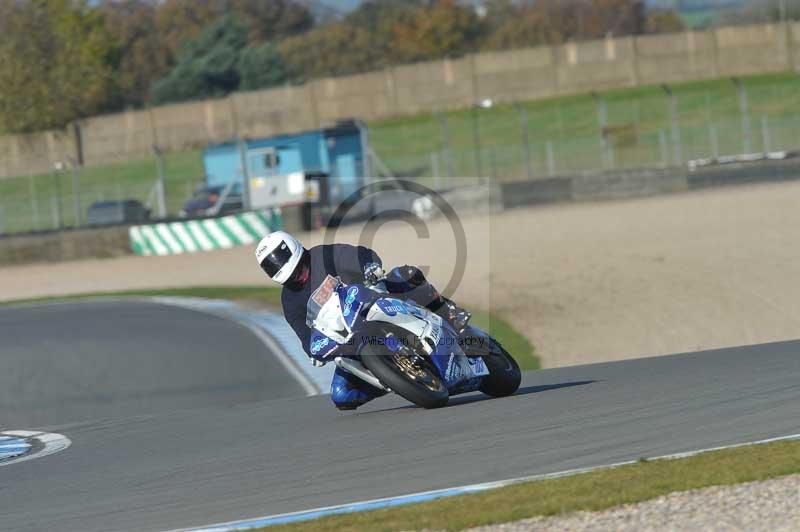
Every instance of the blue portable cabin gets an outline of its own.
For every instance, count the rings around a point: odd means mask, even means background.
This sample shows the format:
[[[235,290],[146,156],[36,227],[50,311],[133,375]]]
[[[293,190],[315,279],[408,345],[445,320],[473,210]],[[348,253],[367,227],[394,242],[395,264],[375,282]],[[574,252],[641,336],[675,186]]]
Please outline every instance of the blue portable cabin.
[[[367,161],[368,138],[366,128],[359,120],[340,121],[333,127],[287,135],[283,135],[267,138],[245,140],[245,156],[249,177],[269,180],[270,177],[285,176],[298,173],[330,176],[319,183],[327,189],[320,191],[320,196],[325,198],[329,204],[335,204],[347,197],[361,186],[369,172]],[[206,185],[210,187],[226,187],[231,181],[235,183],[233,193],[242,193],[242,179],[241,156],[238,144],[234,142],[208,145],[202,154],[206,178]]]

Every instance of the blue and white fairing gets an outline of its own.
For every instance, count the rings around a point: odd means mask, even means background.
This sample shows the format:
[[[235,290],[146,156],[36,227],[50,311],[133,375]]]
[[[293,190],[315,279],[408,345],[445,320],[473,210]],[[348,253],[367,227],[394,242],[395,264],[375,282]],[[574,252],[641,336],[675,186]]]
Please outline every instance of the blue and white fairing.
[[[307,323],[314,328],[311,338],[310,352],[315,358],[324,359],[334,354],[338,357],[356,357],[360,345],[379,342],[392,349],[397,347],[395,338],[367,338],[357,335],[365,322],[381,322],[394,324],[406,330],[417,339],[438,370],[451,395],[476,390],[484,376],[490,374],[481,357],[467,357],[459,344],[459,334],[439,316],[409,301],[402,300],[357,284],[347,285],[332,277],[325,281],[309,300]]]
[[[361,285],[344,285],[334,278],[330,277],[324,281],[320,287],[312,296],[308,303],[307,316],[307,324],[313,328],[310,343],[310,351],[312,356],[323,359],[330,355],[337,347],[344,346],[352,348],[337,351],[337,355],[347,355],[349,351],[354,352],[356,345],[353,332],[360,314],[363,308],[377,298],[379,294]],[[325,295],[326,283],[331,291],[330,295]],[[331,286],[335,282],[335,288]]]
[[[409,331],[421,340],[421,344],[439,371],[451,395],[473,391],[478,388],[483,377],[490,373],[481,357],[469,357],[465,355],[459,342],[459,336],[449,323],[436,314],[412,302],[384,296],[376,301],[367,312],[367,321],[376,321],[392,323]]]

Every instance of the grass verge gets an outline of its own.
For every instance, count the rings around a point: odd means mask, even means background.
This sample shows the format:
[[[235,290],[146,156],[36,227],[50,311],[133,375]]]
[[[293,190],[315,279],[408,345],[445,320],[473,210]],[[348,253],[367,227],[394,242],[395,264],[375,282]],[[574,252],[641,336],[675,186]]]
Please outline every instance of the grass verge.
[[[253,286],[208,286],[180,288],[107,292],[98,292],[69,296],[61,296],[8,301],[0,304],[11,304],[64,301],[94,297],[151,297],[160,296],[183,297],[195,297],[228,300],[244,304],[265,305],[280,308],[280,289],[267,286]],[[508,323],[495,315],[490,313],[477,311],[473,316],[473,322],[494,336],[513,355],[523,370],[539,369],[540,365],[538,357],[532,344]]]
[[[561,478],[523,483],[478,494],[459,496],[424,503],[367,512],[332,516],[309,521],[260,529],[271,532],[288,532],[292,531],[319,532],[335,531],[454,530],[519,520],[535,516],[548,516],[581,510],[596,511],[624,504],[640,502],[678,491],[764,480],[785,475],[800,473],[800,441],[787,441],[716,451],[678,460],[643,461],[637,464]]]

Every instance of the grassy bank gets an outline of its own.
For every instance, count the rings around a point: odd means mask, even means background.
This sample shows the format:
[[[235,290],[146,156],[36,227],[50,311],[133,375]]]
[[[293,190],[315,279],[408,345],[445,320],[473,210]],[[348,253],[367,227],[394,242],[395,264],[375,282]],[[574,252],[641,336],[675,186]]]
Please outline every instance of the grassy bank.
[[[228,300],[248,305],[262,305],[280,309],[280,289],[267,286],[210,286],[168,289],[136,290],[109,292],[97,292],[71,296],[38,298],[5,302],[7,304],[65,301],[95,297],[154,297],[158,296],[193,297]],[[504,320],[493,314],[477,311],[473,316],[474,323],[496,337],[514,356],[523,370],[532,370],[541,367],[534,348],[527,339]]]
[[[640,502],[678,491],[763,480],[786,475],[800,473],[800,441],[765,444],[711,452],[679,460],[642,461],[633,465],[581,474],[575,476],[524,483],[476,494],[446,498],[436,501],[368,512],[327,517],[316,520],[260,529],[271,532],[302,531],[306,532],[423,530],[459,530],[471,527],[508,522],[536,516],[547,516],[582,510],[596,511],[624,504]]]

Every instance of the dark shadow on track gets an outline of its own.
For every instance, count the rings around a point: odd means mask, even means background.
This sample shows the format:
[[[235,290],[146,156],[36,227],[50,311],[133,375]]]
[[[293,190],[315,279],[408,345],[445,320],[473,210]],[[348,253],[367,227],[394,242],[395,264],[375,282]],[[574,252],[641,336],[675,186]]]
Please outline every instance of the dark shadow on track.
[[[588,385],[597,382],[597,380],[587,380],[583,381],[575,381],[543,385],[537,385],[520,387],[515,393],[508,398],[533,394],[564,388]],[[449,408],[487,400],[491,400],[506,399],[506,398],[494,398],[479,392],[461,396],[452,397],[444,408]],[[414,404],[409,404],[401,406],[377,410],[373,410],[364,412],[358,412],[359,414],[364,415],[394,411],[412,409],[422,409]]]

